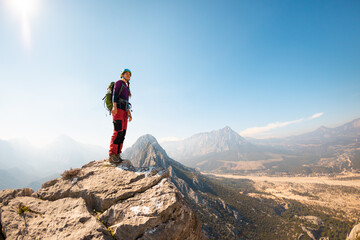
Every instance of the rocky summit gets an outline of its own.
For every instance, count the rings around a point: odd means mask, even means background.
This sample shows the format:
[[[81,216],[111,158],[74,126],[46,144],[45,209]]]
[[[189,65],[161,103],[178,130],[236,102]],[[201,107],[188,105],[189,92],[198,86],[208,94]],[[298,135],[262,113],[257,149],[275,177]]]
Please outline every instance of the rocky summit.
[[[54,179],[43,184],[41,189],[34,193],[32,189],[9,189],[0,191],[0,218],[1,226],[0,239],[127,239],[187,239],[191,240],[202,239],[200,221],[194,212],[188,205],[181,194],[169,179],[169,170],[155,167],[140,167],[136,168],[129,165],[115,167],[104,160],[91,162],[78,169],[72,169],[65,171],[61,178]]]

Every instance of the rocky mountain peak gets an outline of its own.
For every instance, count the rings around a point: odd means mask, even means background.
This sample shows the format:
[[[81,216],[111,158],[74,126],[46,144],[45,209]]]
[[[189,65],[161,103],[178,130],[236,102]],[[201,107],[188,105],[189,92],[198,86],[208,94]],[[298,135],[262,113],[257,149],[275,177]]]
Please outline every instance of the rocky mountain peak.
[[[231,140],[237,140],[243,143],[246,142],[245,138],[241,137],[238,133],[228,126],[225,126],[224,128],[210,132],[210,134],[214,134],[216,136]]]
[[[160,146],[155,137],[149,134],[147,134],[138,138],[138,139],[131,147],[126,149],[123,154],[123,157],[130,160],[136,167],[140,167],[147,166],[145,167],[154,166],[160,166],[166,168],[169,166],[170,162],[174,161],[170,158],[169,158],[165,150]]]
[[[322,133],[326,132],[330,129],[326,127],[322,125],[323,126],[320,126],[317,130],[317,132]]]
[[[216,161],[216,159],[224,159],[223,153],[228,154],[232,154],[232,158],[239,156],[245,151],[250,151],[254,148],[253,144],[249,143],[246,139],[242,137],[228,126],[224,126],[226,127],[208,132],[198,133],[188,138],[179,141],[162,143],[162,145],[168,154],[174,159],[188,166],[197,167],[197,163],[205,163],[204,160],[209,161]],[[217,157],[215,155],[217,154],[221,154]],[[211,159],[207,158],[211,155]],[[220,164],[213,164],[213,166]]]
[[[224,128],[206,133],[202,133],[202,134],[196,137],[199,141],[200,144],[204,146],[213,148],[213,151],[216,152],[226,149],[233,149],[234,147],[248,143],[246,139],[242,137],[228,126],[225,126]]]
[[[225,132],[232,132],[233,130],[228,126],[223,127],[225,128],[220,129],[220,131]]]
[[[140,136],[132,146],[124,151],[124,153],[127,157],[127,158],[131,156],[128,156],[129,152],[140,152],[143,150],[147,151],[149,145],[152,145],[154,149],[161,152],[162,154],[166,155],[166,154],[165,150],[161,147],[155,137],[150,134],[147,134]]]
[[[135,144],[136,145],[140,145],[145,143],[149,143],[153,144],[154,143],[158,143],[155,137],[150,134],[146,134],[141,136],[137,139],[137,140]]]
[[[135,168],[130,165],[115,167],[104,160],[91,162],[78,169],[72,169],[63,173],[62,178],[57,178],[43,184],[42,188],[34,193],[31,189],[15,190],[11,189],[0,191],[0,220],[2,232],[0,234],[9,239],[51,239],[54,235],[59,239],[170,239],[202,239],[200,222],[195,214],[187,204],[183,197],[169,178],[169,170],[162,168]]]

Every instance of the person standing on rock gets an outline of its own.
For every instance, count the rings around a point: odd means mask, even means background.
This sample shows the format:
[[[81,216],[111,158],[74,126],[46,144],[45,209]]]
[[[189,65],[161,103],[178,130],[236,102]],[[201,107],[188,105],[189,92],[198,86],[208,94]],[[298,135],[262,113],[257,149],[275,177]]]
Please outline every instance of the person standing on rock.
[[[113,118],[114,130],[111,140],[109,154],[109,161],[114,164],[120,164],[123,160],[120,155],[122,151],[123,143],[125,138],[127,127],[128,119],[130,123],[132,119],[130,108],[129,97],[131,97],[130,86],[131,71],[128,69],[124,69],[120,76],[121,79],[116,82],[114,86],[112,100],[113,104],[112,113]]]

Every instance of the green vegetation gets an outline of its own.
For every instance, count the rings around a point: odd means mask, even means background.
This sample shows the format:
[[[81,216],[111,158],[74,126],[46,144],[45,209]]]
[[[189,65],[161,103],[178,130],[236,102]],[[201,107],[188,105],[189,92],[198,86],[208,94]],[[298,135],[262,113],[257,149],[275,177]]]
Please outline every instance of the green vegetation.
[[[319,197],[309,193],[308,191],[304,192],[300,192],[293,189],[289,191],[293,192],[292,193],[296,195],[309,197],[313,199],[314,200],[318,200],[319,198]]]
[[[360,189],[356,187],[340,185],[330,185],[318,183],[314,185],[317,186],[317,191],[315,192],[333,192],[334,194],[339,193],[353,194],[360,195]]]
[[[102,212],[96,211],[95,209],[93,210],[95,215],[99,221],[100,222],[104,225],[109,232],[113,239],[116,239],[115,236],[114,230],[109,227],[108,226],[105,222],[100,219],[100,214],[101,216]]]
[[[206,176],[210,179],[213,179],[214,181],[218,181],[225,185],[229,188],[235,191],[250,192],[259,192],[253,187],[254,181],[247,179],[236,179],[226,178],[211,176]]]
[[[32,212],[30,213],[40,214],[38,215],[42,216],[42,214],[33,210],[32,210],[27,206],[26,206],[21,203],[19,203],[18,208],[18,214],[21,215],[26,212]]]
[[[22,214],[31,210],[30,209],[28,206],[25,206],[20,203],[18,209],[18,214]]]
[[[281,173],[294,174],[309,175],[313,173],[317,173],[328,174],[333,173],[336,171],[332,168],[320,166],[311,165],[315,163],[320,159],[320,156],[312,154],[306,153],[308,154],[304,154],[297,156],[296,155],[290,156],[283,156],[283,161],[279,162],[275,162],[265,163],[264,166],[269,169],[266,172],[271,175]]]
[[[333,210],[322,207],[306,206],[294,200],[288,200],[289,204],[289,208],[281,214],[282,217],[290,222],[298,224],[302,223],[315,229],[319,236],[329,237],[331,239],[346,239],[347,234],[351,231],[354,222],[345,219],[341,219],[334,217],[334,213]],[[324,222],[320,226],[312,224],[307,223],[300,219],[295,216],[316,216],[320,218]]]
[[[113,230],[111,228],[107,227],[108,230],[113,238],[115,239],[115,234]]]

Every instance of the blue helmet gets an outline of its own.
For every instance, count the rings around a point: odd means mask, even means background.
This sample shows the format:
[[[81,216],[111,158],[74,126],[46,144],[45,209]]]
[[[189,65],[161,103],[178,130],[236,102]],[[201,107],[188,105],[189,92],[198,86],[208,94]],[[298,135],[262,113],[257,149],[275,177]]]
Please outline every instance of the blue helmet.
[[[122,78],[124,73],[127,72],[129,72],[131,77],[132,72],[131,74],[131,71],[128,69],[124,69],[121,74],[120,77]]]

